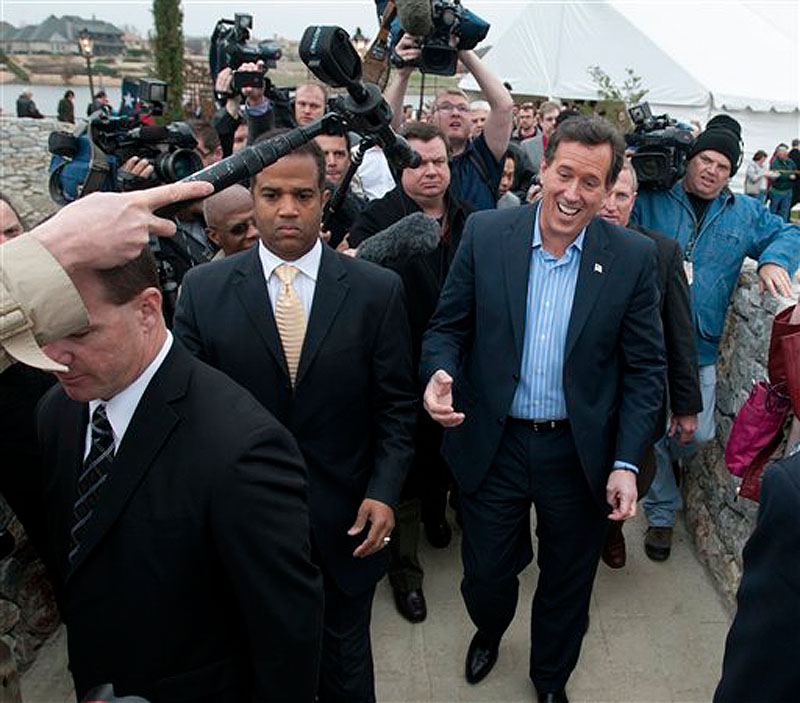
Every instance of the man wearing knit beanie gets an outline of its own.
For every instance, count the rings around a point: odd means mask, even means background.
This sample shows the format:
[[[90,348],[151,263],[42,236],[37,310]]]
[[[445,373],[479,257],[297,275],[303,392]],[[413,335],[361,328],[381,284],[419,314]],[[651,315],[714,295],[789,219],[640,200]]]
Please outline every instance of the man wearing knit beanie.
[[[724,328],[726,311],[745,257],[757,260],[760,289],[776,296],[793,297],[790,277],[800,262],[800,228],[782,221],[754,199],[730,191],[728,183],[739,167],[742,150],[740,123],[727,115],[714,116],[695,141],[687,157],[686,175],[666,191],[640,191],[631,218],[631,223],[661,232],[676,239],[683,253],[685,271],[691,287],[703,410],[696,418],[671,416],[665,435],[655,446],[656,476],[643,502],[649,525],[645,539],[645,552],[652,560],[663,561],[669,557],[676,513],[683,505],[677,486],[672,464],[715,436],[714,414],[716,377],[715,364]]]

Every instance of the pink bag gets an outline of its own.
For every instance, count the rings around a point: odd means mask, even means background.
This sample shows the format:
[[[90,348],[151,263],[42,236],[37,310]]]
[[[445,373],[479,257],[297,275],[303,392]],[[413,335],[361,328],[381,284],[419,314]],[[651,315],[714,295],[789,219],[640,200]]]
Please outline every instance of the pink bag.
[[[750,470],[756,469],[757,464],[765,464],[780,444],[782,437],[782,428],[791,405],[784,383],[772,385],[767,380],[761,380],[755,383],[749,397],[738,413],[732,426],[725,451],[725,459],[726,465],[731,474],[742,478]]]

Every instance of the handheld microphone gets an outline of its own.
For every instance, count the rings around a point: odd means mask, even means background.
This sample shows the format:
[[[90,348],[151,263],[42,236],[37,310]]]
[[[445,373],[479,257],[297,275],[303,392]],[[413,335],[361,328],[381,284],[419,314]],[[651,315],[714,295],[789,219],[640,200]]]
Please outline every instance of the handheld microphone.
[[[441,237],[441,228],[434,218],[421,212],[415,212],[403,218],[381,231],[363,241],[358,248],[357,257],[382,265],[403,263],[420,254],[424,255],[433,252],[438,247]]]

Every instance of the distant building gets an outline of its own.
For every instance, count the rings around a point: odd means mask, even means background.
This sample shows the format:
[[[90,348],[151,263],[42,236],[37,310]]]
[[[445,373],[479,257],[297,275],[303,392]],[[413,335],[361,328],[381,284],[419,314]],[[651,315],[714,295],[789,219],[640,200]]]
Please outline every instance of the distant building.
[[[124,53],[125,47],[122,31],[110,23],[100,20],[83,18],[69,15],[58,18],[52,15],[38,25],[30,25],[16,29],[6,23],[0,26],[0,47],[8,53],[41,54],[78,54],[78,35],[85,28],[91,33],[94,40],[94,47],[93,51],[95,56],[114,56]]]

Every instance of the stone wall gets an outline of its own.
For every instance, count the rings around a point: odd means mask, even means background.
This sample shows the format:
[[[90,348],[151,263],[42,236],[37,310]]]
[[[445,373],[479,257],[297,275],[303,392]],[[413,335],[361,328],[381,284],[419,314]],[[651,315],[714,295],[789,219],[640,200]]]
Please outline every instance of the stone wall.
[[[743,270],[727,316],[726,329],[717,366],[716,439],[685,464],[684,479],[685,514],[688,531],[692,534],[698,555],[707,566],[727,606],[733,611],[742,568],[742,548],[753,530],[758,504],[746,499],[737,499],[736,488],[740,480],[729,475],[724,462],[724,448],[734,417],[747,398],[755,380],[766,378],[766,362],[773,316],[780,307],[770,295],[760,296],[754,263],[748,260]]]
[[[0,496],[0,528],[6,527],[16,537],[16,546],[12,554],[0,561],[0,637],[10,650],[18,668],[24,670],[35,658],[37,650],[58,625],[59,619],[51,587],[46,577],[44,567],[27,539],[21,526],[4,500]],[[47,182],[50,155],[47,149],[48,135],[59,126],[70,127],[54,120],[45,119],[39,120],[2,116],[0,120],[0,191],[10,199],[29,228],[59,209],[49,197]]]
[[[49,197],[48,182],[50,155],[47,146],[49,134],[55,129],[73,127],[52,119],[40,119],[20,118],[3,115],[0,120],[0,191],[9,198],[22,217],[26,225],[30,228],[59,208]]]

